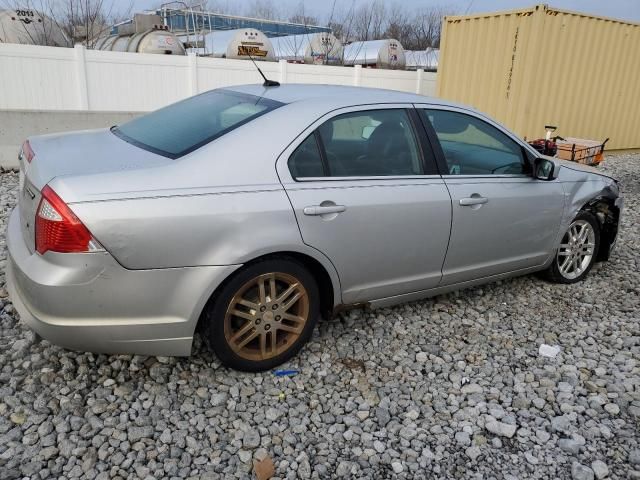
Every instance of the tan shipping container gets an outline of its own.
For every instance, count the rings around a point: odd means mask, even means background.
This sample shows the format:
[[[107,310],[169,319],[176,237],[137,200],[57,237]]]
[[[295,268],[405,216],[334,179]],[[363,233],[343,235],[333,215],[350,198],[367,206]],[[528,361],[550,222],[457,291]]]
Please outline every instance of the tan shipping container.
[[[445,17],[444,21],[437,84],[437,96],[470,105],[490,115],[520,135],[531,139],[544,137],[544,125],[558,125],[557,135],[602,140],[609,137],[608,149],[640,148],[640,24],[556,9],[545,5],[538,5],[531,8],[497,13]]]

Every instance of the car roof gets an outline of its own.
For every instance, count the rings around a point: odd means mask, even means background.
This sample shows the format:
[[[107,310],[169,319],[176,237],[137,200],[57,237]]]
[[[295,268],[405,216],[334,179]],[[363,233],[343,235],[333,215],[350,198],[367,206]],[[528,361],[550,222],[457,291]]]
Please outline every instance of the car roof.
[[[359,104],[378,103],[427,103],[437,105],[456,106],[469,108],[462,105],[436,98],[399,91],[375,88],[332,85],[304,84],[286,84],[275,87],[265,87],[259,84],[226,87],[226,89],[267,98],[287,104],[326,99],[331,101],[331,105],[337,105],[346,107]]]

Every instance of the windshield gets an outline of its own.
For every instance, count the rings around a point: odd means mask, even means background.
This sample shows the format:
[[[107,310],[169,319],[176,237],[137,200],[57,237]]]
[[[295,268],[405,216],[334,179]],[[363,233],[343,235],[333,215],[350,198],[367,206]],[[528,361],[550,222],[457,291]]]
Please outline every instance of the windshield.
[[[240,126],[284,104],[279,102],[261,97],[221,89],[207,92],[176,103],[137,118],[113,128],[112,132],[124,140],[146,150],[174,159],[189,153]]]

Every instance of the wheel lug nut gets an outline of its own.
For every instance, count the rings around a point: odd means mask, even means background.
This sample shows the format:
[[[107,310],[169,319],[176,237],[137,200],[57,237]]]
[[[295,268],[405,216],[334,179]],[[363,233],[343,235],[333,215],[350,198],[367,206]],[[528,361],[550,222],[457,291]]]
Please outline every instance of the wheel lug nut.
[[[272,304],[272,309],[275,310],[279,307],[277,306],[279,305],[275,304],[273,306]]]
[[[266,308],[265,306],[261,306],[260,309],[261,312],[263,312],[267,309]]]
[[[256,319],[255,321],[255,325],[259,325],[261,323],[261,319]]]
[[[281,316],[277,315],[275,318],[276,321],[280,321],[281,320]]]
[[[271,328],[269,324],[266,324],[264,328],[266,329],[264,330],[270,330],[270,328]]]

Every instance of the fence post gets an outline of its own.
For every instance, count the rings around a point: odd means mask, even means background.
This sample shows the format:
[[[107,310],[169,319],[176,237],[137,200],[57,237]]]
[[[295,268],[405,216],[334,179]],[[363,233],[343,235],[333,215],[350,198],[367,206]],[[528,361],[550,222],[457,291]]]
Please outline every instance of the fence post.
[[[417,73],[416,78],[416,89],[415,93],[417,94],[421,94],[422,88],[423,76],[424,70],[422,69],[417,69],[416,72]]]
[[[199,90],[198,85],[198,73],[197,56],[195,52],[188,52],[188,83],[189,81],[188,90],[188,95],[192,96],[197,94]]]
[[[89,104],[88,89],[86,67],[86,58],[85,54],[86,50],[84,46],[80,44],[76,44],[74,48],[76,68],[76,84],[78,95],[78,110],[89,110]]]
[[[287,76],[288,64],[287,60],[282,59],[280,60],[279,61],[279,82],[282,83],[286,83],[287,81]]]
[[[360,86],[361,84],[362,69],[362,65],[356,64],[358,65],[354,65],[354,72],[353,85],[356,86]]]

